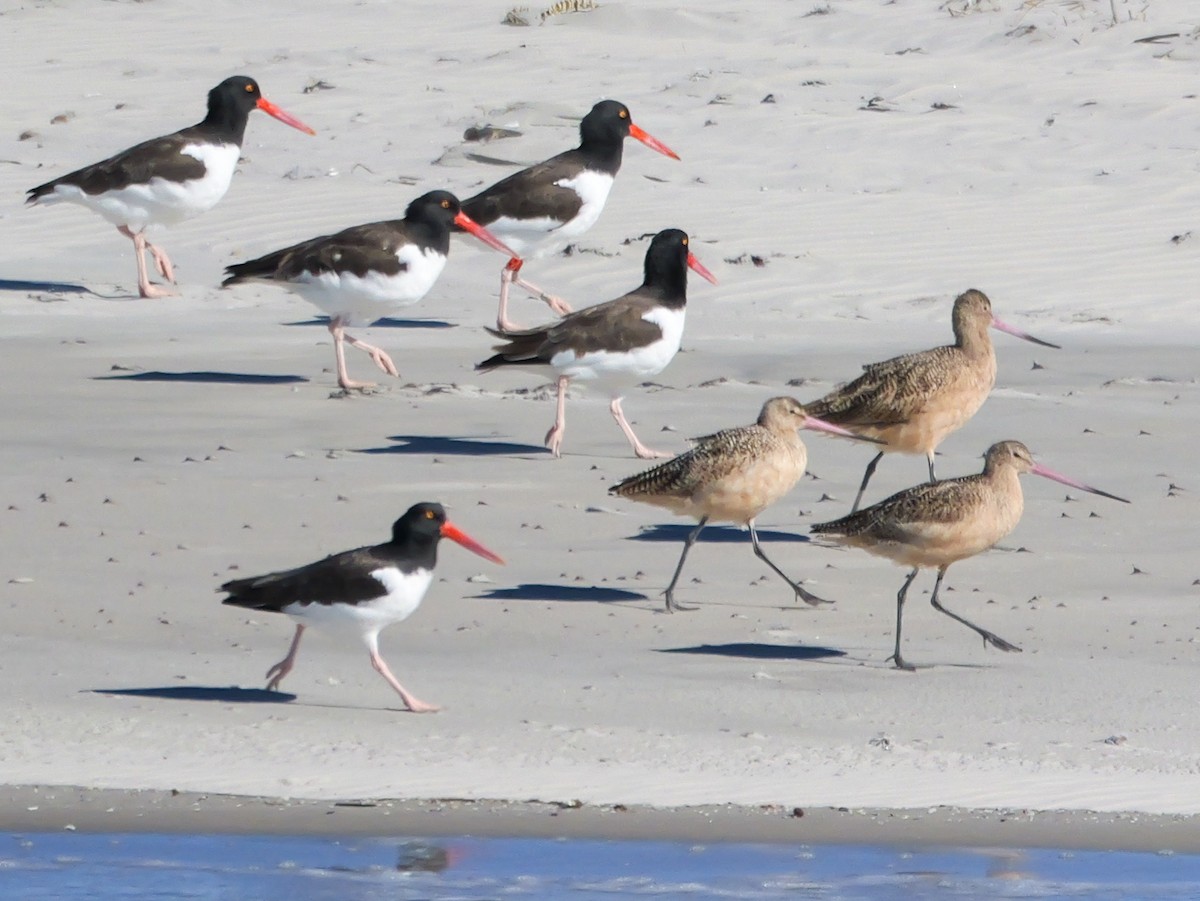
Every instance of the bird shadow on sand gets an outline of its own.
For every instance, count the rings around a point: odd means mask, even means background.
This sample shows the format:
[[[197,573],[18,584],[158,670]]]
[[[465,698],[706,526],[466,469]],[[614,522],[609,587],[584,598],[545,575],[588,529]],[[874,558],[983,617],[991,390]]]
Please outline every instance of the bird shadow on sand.
[[[708,645],[708,644],[686,647],[656,649],[659,653],[676,654],[689,654],[744,658],[762,660],[810,660],[828,658],[846,657],[846,651],[820,646],[798,645],[779,645],[748,642]]]
[[[402,319],[386,317],[372,323],[370,328],[417,329],[442,329],[458,327],[455,323],[442,320],[427,318]],[[328,328],[329,322],[328,317],[315,317],[310,319],[283,323],[283,325],[290,327],[315,327]]]
[[[629,536],[627,540],[651,542],[667,542],[682,543],[696,526],[692,524],[656,524],[644,528],[635,535]],[[720,525],[712,525],[705,528],[699,536],[698,543],[750,543],[749,531],[732,526]],[[761,543],[810,543],[811,539],[805,535],[773,530],[758,529],[757,532]]]
[[[277,375],[214,371],[185,371],[177,372],[155,371],[140,371],[136,372],[125,372],[93,377],[94,380],[107,380],[207,384],[225,384],[268,385],[306,383],[310,379],[296,375]]]
[[[100,295],[85,286],[71,283],[33,280],[5,279],[0,279],[0,291],[29,292],[56,294],[86,294],[99,297]]]
[[[372,454],[489,456],[532,454],[544,455],[549,452],[542,445],[531,445],[469,437],[404,435],[387,436],[394,445],[383,447],[357,449],[357,453]]]
[[[507,601],[516,600],[568,602],[602,602],[643,601],[648,599],[646,595],[633,591],[595,586],[570,586],[541,583],[526,583],[513,587],[494,589],[475,596],[482,599]]]
[[[286,692],[231,686],[165,686],[157,687],[110,689],[91,689],[86,691],[105,695],[163,699],[167,700],[233,703],[287,703],[295,700],[297,696]]]

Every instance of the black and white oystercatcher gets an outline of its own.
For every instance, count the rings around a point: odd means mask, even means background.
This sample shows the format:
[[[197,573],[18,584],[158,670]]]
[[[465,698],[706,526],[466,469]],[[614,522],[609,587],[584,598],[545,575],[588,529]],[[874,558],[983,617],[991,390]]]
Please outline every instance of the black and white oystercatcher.
[[[143,254],[150,251],[160,276],[174,283],[174,269],[165,251],[147,241],[143,233],[149,225],[171,225],[212,209],[228,191],[239,157],[249,113],[257,108],[289,125],[311,135],[316,131],[264,98],[255,80],[245,76],[231,76],[208,92],[208,116],[197,125],[135,145],[107,159],[28,190],[27,204],[48,204],[66,201],[80,204],[98,213],[134,242],[140,296],[148,298],[171,296],[174,292],[151,283]]]
[[[378,651],[378,633],[385,627],[408,618],[418,608],[431,582],[439,540],[445,536],[492,562],[503,564],[503,560],[448,521],[443,507],[436,503],[417,503],[393,524],[390,542],[346,551],[295,569],[230,581],[219,588],[228,594],[225,604],[289,615],[298,623],[287,656],[267,671],[268,689],[275,690],[292,669],[303,632],[309,624],[358,635],[367,646],[372,664],[412,712],[432,712],[440,708],[418,700],[399,684]]]
[[[639,458],[672,456],[646,447],[635,435],[622,410],[621,398],[626,388],[660,372],[672,361],[680,346],[685,321],[687,270],[691,268],[715,285],[716,279],[689,250],[689,235],[678,229],[665,229],[653,238],[645,256],[643,285],[622,297],[568,314],[563,320],[547,326],[520,331],[490,331],[507,342],[494,347],[499,353],[475,366],[478,371],[510,366],[545,374],[547,369],[557,372],[557,396],[556,421],[543,440],[557,458],[561,453],[565,422],[566,391],[571,378],[598,382],[611,391],[610,411]]]
[[[511,255],[513,251],[464,213],[456,196],[446,191],[432,191],[417,198],[407,206],[405,218],[354,226],[333,235],[314,238],[249,261],[227,266],[223,288],[254,279],[277,283],[295,292],[330,316],[329,329],[334,338],[338,383],[344,390],[373,387],[373,383],[350,380],[344,360],[343,340],[368,353],[383,372],[398,376],[394,362],[383,350],[344,333],[350,325],[367,325],[421,299],[433,286],[446,264],[451,227],[458,226],[501,252]]]
[[[497,327],[506,332],[516,328],[507,316],[508,290],[513,281],[548,303],[554,311],[562,315],[572,309],[563,301],[519,277],[524,254],[543,255],[561,249],[593,226],[601,214],[621,163],[625,137],[632,137],[663,154],[677,160],[678,154],[634,124],[627,106],[611,99],[598,102],[580,123],[580,146],[509,176],[463,202],[463,210],[476,221],[489,228],[517,250],[502,272]]]

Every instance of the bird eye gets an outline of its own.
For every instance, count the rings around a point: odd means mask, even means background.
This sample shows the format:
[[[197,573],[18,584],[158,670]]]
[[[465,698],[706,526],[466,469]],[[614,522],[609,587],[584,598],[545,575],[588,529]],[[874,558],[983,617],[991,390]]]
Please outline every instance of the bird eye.
[[[682,245],[687,246],[689,242],[687,237],[682,238]]]
[[[442,208],[447,209],[450,207],[450,202],[447,200],[443,200],[441,203]]]
[[[245,91],[249,93],[253,93],[254,89],[254,85],[248,83],[245,87]]]
[[[434,512],[431,510],[427,510],[425,513],[426,518],[429,519],[433,519],[434,517]]]
[[[619,117],[623,119],[627,119],[629,115],[628,111],[623,109],[619,113]]]

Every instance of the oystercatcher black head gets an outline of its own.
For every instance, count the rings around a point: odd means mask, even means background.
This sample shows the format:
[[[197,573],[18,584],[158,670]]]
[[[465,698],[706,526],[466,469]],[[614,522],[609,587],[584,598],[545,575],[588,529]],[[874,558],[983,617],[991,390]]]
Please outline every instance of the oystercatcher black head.
[[[414,505],[393,523],[391,545],[397,560],[402,561],[403,566],[430,569],[436,564],[436,548],[442,538],[448,538],[484,558],[503,565],[504,560],[463,532],[448,520],[444,507],[436,502],[423,502]]]
[[[633,137],[655,150],[673,159],[680,159],[676,153],[633,123],[629,109],[624,104],[614,100],[603,100],[594,105],[592,109],[582,120],[580,126],[580,151],[589,158],[589,168],[614,174],[619,170],[622,157],[623,142],[626,137]]]
[[[644,282],[641,290],[660,295],[665,306],[682,306],[686,301],[687,272],[690,268],[712,283],[718,283],[714,275],[701,264],[690,249],[690,239],[686,232],[678,229],[665,229],[654,236],[647,250],[644,261]]]
[[[69,201],[85,206],[105,218],[134,243],[140,296],[145,297],[169,296],[173,292],[150,282],[143,253],[150,251],[160,276],[173,283],[173,266],[165,251],[147,241],[142,233],[148,225],[170,225],[211,209],[227,192],[237,164],[249,113],[258,108],[288,125],[312,135],[314,130],[265,99],[254,79],[234,75],[209,91],[207,116],[199,123],[171,134],[145,141],[102,161],[80,169],[28,190],[27,204]]]
[[[383,544],[346,551],[295,569],[229,581],[219,589],[229,594],[222,603],[263,611],[285,613],[298,623],[288,655],[268,670],[268,689],[275,689],[293,667],[303,630],[310,624],[358,633],[368,648],[373,666],[399,695],[410,710],[424,712],[438,709],[415,698],[400,685],[378,652],[378,634],[384,627],[407,618],[418,608],[432,580],[439,540],[447,537],[492,562],[503,563],[502,559],[449,522],[440,503],[417,503],[393,523],[391,540]]]
[[[208,112],[206,118],[196,127],[207,130],[215,136],[224,137],[239,145],[243,142],[245,130],[250,112],[258,109],[291,126],[313,136],[316,131],[266,99],[262,94],[258,84],[252,77],[238,75],[227,78],[208,92]]]
[[[449,232],[456,227],[473,235],[493,248],[511,256],[513,251],[464,212],[460,201],[454,194],[443,190],[434,190],[414,199],[406,208],[405,220],[411,227],[424,225],[436,232],[437,246],[443,254],[449,249]]]

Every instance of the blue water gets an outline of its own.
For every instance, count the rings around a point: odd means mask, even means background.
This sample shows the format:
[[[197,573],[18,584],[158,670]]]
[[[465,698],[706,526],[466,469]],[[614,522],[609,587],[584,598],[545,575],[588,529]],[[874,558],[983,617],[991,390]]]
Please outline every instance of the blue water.
[[[407,899],[611,899],[619,897],[707,899],[819,899],[823,901],[883,901],[887,899],[1094,899],[1100,901],[1200,898],[1200,857],[1189,855],[1045,851],[902,850],[888,847],[716,844],[514,839],[347,839],[189,835],[54,834],[0,835],[0,900],[11,901],[118,899],[204,899],[208,901],[403,901]]]

